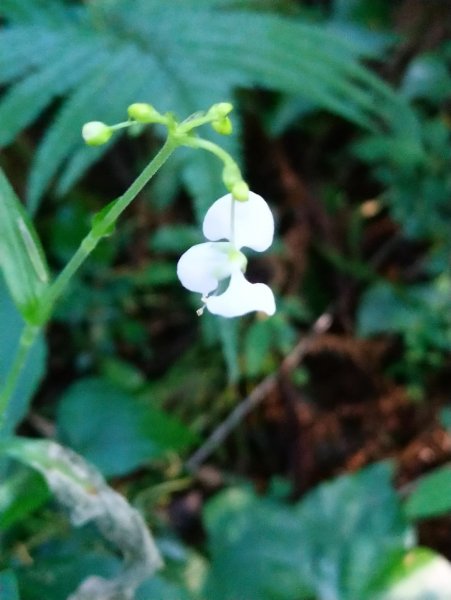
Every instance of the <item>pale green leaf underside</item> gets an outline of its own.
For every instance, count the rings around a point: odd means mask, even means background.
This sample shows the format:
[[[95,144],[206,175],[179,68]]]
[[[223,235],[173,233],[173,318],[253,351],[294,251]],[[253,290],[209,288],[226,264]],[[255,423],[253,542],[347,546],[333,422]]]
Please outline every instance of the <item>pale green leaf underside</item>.
[[[34,314],[39,304],[40,298],[48,283],[48,271],[43,252],[38,237],[28,216],[21,203],[1,170],[0,171],[0,267],[3,272],[4,278],[17,307],[25,320],[33,321]]]

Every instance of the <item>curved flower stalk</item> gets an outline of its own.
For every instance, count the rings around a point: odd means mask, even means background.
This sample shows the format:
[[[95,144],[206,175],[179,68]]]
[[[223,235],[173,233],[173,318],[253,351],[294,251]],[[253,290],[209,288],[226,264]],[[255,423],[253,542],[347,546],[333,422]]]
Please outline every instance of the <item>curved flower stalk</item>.
[[[214,202],[207,212],[203,224],[203,233],[209,242],[194,245],[184,253],[178,261],[177,274],[183,286],[189,290],[201,294],[204,305],[197,313],[201,315],[205,307],[214,314],[226,317],[237,317],[253,311],[261,311],[273,316],[276,309],[273,293],[267,285],[260,283],[252,284],[244,276],[248,260],[241,251],[241,247],[247,247],[259,252],[265,251],[272,243],[274,231],[274,221],[271,211],[263,198],[253,192],[249,192],[248,199],[244,201],[236,200],[230,192]],[[230,278],[229,286],[220,294],[220,283]]]

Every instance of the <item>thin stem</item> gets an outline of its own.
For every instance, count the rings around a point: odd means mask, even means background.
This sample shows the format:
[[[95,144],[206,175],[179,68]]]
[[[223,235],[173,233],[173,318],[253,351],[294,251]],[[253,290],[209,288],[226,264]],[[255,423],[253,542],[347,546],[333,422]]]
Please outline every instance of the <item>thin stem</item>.
[[[184,145],[194,148],[201,148],[206,150],[217,156],[226,166],[232,163],[235,165],[236,164],[228,153],[216,144],[208,140],[201,138],[193,137],[188,139],[184,143]]]
[[[30,351],[36,338],[40,331],[40,328],[30,324],[26,324],[23,328],[14,360],[8,374],[3,388],[0,393],[0,428],[4,423],[6,410],[17,385],[19,377],[26,363]]]
[[[42,299],[43,314],[42,319],[44,323],[49,318],[55,302],[62,294],[73,276],[96,247],[100,241],[112,228],[119,217],[166,161],[179,144],[170,134],[165,143],[158,153],[121,197],[112,203],[111,207],[99,220],[83,240],[80,246],[65,267],[46,292]]]

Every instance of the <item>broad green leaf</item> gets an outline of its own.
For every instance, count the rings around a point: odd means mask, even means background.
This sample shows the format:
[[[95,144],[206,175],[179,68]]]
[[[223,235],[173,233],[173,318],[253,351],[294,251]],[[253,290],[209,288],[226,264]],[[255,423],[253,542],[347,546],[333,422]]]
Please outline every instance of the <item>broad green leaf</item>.
[[[78,586],[89,577],[94,576],[111,579],[119,572],[119,561],[113,557],[87,549],[82,553],[81,549],[77,552],[68,543],[66,548],[60,548],[52,544],[50,548],[52,555],[48,556],[43,552],[43,556],[34,556],[33,565],[20,569],[17,573],[21,591],[24,600],[67,600]]]
[[[387,582],[381,586],[381,591],[372,598],[372,600],[449,600],[451,596],[451,564],[441,556],[428,549],[419,547],[412,550],[391,566]]]
[[[445,466],[437,469],[421,478],[408,499],[405,506],[407,514],[411,519],[419,519],[437,516],[451,511],[451,466]]]
[[[59,436],[61,440],[92,462],[107,476],[124,475],[156,458],[160,458],[170,451],[180,451],[196,439],[185,426],[159,409],[150,406],[107,380],[94,378],[79,381],[69,388],[60,401],[57,420]]]
[[[16,577],[12,571],[2,571],[0,574],[0,596],[1,600],[20,600]]]
[[[46,347],[43,335],[40,334],[31,350],[24,368],[20,376],[14,393],[7,409],[4,427],[0,429],[0,434],[11,433],[17,425],[25,416],[31,399],[45,373],[46,355]],[[4,382],[11,367],[14,356],[14,352],[17,347],[23,326],[23,321],[12,301],[1,277],[0,278],[0,321],[2,325],[2,334],[0,338],[0,386]]]
[[[270,498],[259,498],[246,489],[231,489],[209,502],[205,513],[212,560],[212,568],[207,587],[207,596],[218,600],[244,597],[248,600],[292,600],[296,598],[325,600],[331,598],[338,600],[373,600],[373,594],[381,576],[412,542],[412,533],[403,516],[397,496],[390,482],[391,468],[380,463],[353,475],[341,477],[320,486],[295,505],[287,505]]]
[[[0,169],[0,265],[10,292],[18,308],[25,320],[33,322],[40,298],[48,283],[48,271],[42,249],[39,240],[31,222],[23,207],[2,171]]]
[[[206,508],[205,516],[210,554],[212,562],[205,593],[205,597],[217,600],[229,600],[233,598],[246,598],[246,600],[282,600],[300,597],[313,600],[313,590],[306,570],[307,556],[303,526],[297,517],[295,508],[268,499],[256,497],[249,489],[230,489],[210,501]]]

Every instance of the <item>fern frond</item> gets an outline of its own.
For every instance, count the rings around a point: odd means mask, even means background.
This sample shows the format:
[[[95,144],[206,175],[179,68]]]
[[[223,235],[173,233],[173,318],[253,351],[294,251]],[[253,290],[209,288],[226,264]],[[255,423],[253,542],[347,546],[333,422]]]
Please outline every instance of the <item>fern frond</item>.
[[[94,117],[108,123],[113,123],[125,118],[125,108],[139,97],[150,101],[160,88],[161,82],[155,80],[143,66],[144,58],[135,47],[130,46],[126,69],[127,75],[127,85],[124,85],[122,63],[118,62],[118,71],[110,77],[102,89],[102,105]],[[82,141],[78,130],[79,146],[70,157],[58,182],[56,189],[58,194],[65,194],[85,171],[105,153],[105,146],[95,148],[87,147]],[[92,115],[85,114],[85,120],[89,119]],[[156,83],[156,88],[152,87]]]
[[[131,64],[139,64],[137,50],[132,46],[128,46],[111,58],[106,65],[102,64],[96,72],[78,88],[64,105],[47,131],[43,141],[38,149],[31,173],[28,190],[28,203],[31,211],[35,210],[38,201],[49,182],[53,178],[68,156],[82,148],[81,129],[84,123],[91,119],[107,120],[108,116],[118,120],[123,117],[124,109],[122,102],[123,94],[128,88],[123,79],[124,74],[128,73]]]
[[[2,0],[0,4],[0,16],[12,22],[25,23],[61,24],[70,20],[70,15],[67,4],[60,0]]]
[[[18,132],[31,123],[56,96],[64,94],[73,87],[83,81],[97,65],[102,56],[105,56],[105,50],[100,40],[92,39],[85,40],[79,35],[65,35],[66,44],[44,67],[10,88],[8,92],[0,99],[0,145],[5,145],[12,141]]]
[[[68,97],[46,135],[37,153],[30,180],[30,199],[34,205],[65,161],[67,171],[60,176],[59,189],[66,190],[102,152],[81,149],[79,133],[82,123],[94,119],[114,121],[121,118],[129,101],[147,101],[164,111],[170,109],[183,116],[219,101],[230,100],[237,87],[251,88],[257,86],[305,98],[319,108],[324,108],[358,125],[372,130],[389,131],[419,143],[413,113],[398,95],[359,62],[362,46],[344,41],[338,34],[324,26],[307,24],[258,9],[256,5],[266,5],[266,0],[174,0],[167,4],[159,0],[97,0],[89,3],[72,24],[84,37],[81,45],[99,44],[106,54],[99,57],[97,74],[83,77],[64,73],[60,85],[53,77],[64,61],[55,55],[53,68],[44,62],[38,64],[27,77],[26,61],[6,76],[24,77],[3,100],[5,114],[11,115],[13,103],[24,102],[31,89],[35,95],[36,108],[23,108],[27,118],[11,116],[12,130],[17,131],[27,123],[57,94],[66,93]],[[199,179],[200,165],[206,168],[207,157],[190,159],[184,178],[199,198],[197,212],[202,215],[203,198],[212,192],[215,185],[209,175]],[[24,0],[22,19],[32,18],[35,0]],[[59,29],[48,24],[42,27],[44,37]],[[9,67],[0,61],[0,80]],[[55,0],[39,0],[38,5],[51,6]],[[72,50],[67,52],[67,61],[76,60]],[[10,15],[15,0],[6,0]],[[7,46],[2,40],[5,34],[0,32],[0,49]]]
[[[7,28],[2,31],[0,37],[0,84],[5,84],[23,76],[30,70],[44,66],[67,45],[67,41],[61,31],[45,29],[36,25],[27,25]],[[30,45],[31,38],[33,42],[33,47],[31,52]]]

